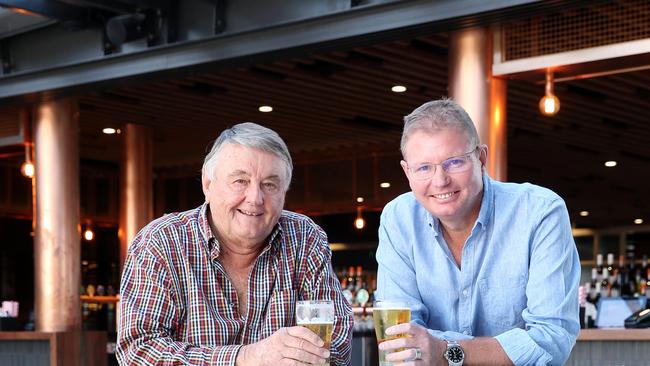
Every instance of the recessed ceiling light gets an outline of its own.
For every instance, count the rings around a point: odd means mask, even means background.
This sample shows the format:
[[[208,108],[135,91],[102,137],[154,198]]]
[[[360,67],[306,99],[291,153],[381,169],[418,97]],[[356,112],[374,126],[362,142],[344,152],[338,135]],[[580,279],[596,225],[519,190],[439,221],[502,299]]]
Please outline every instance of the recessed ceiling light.
[[[641,224],[645,221],[642,220],[644,219],[638,218],[634,220],[634,223],[637,224]]]
[[[585,217],[589,215],[589,212],[585,210],[586,211],[580,211],[579,215],[580,213],[580,217],[581,216]]]
[[[267,105],[263,105],[258,108],[258,110],[261,112],[266,113],[271,112],[273,111],[273,107]]]
[[[109,135],[117,133],[118,131],[117,129],[109,127],[105,128],[103,128],[102,132],[105,134],[109,134]]]
[[[607,167],[613,167],[617,166],[617,162],[612,160],[613,161],[607,161],[603,164]]]
[[[365,199],[363,198],[365,197],[357,197],[356,200],[356,202],[361,203],[363,203]]]
[[[388,182],[382,182],[381,184],[380,182],[380,187],[383,188],[388,188],[392,185]]]
[[[391,88],[391,90],[392,92],[399,93],[405,92],[408,89],[405,86],[401,85],[396,85]]]

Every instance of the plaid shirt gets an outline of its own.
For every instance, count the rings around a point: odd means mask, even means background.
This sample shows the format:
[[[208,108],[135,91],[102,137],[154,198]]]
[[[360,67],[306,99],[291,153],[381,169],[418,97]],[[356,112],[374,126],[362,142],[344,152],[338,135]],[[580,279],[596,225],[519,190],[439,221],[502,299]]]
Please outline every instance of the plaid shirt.
[[[121,284],[121,304],[117,348],[117,357],[121,365],[234,365],[237,354],[242,345],[256,342],[269,336],[280,328],[295,325],[295,302],[304,299],[334,299],[335,319],[331,348],[331,365],[349,365],[351,356],[351,333],[353,320],[350,306],[342,296],[340,284],[330,266],[331,253],[325,233],[307,217],[284,210],[267,244],[257,259],[250,274],[248,290],[248,310],[245,316],[240,315],[236,291],[219,260],[219,243],[212,233],[208,220],[209,209],[206,203],[198,208],[180,213],[170,214],[155,220],[138,233],[129,249]]]

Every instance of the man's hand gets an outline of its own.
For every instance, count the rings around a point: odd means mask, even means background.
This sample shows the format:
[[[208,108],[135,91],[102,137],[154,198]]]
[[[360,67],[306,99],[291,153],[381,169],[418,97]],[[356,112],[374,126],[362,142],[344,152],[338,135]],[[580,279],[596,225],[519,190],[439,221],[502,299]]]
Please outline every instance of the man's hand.
[[[412,323],[405,323],[393,326],[386,329],[386,335],[392,335],[405,334],[408,336],[383,342],[379,346],[380,349],[385,351],[393,351],[387,355],[386,360],[400,366],[423,365],[431,366],[448,364],[442,355],[446,348],[445,342],[433,337],[428,333],[427,329],[419,325]],[[396,352],[392,350],[403,348],[403,350]],[[420,350],[419,355],[416,349]]]
[[[306,328],[298,326],[283,328],[278,330],[270,336],[260,341],[253,344],[243,346],[238,353],[236,361],[236,366],[246,366],[250,365],[263,366],[306,365],[313,364],[324,363],[330,352],[328,349],[323,348],[324,342],[314,333]]]

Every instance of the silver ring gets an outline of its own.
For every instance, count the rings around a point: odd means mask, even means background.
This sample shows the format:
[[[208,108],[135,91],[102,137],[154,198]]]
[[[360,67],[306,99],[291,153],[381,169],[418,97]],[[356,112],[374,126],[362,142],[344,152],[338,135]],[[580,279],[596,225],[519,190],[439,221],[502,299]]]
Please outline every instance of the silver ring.
[[[413,359],[414,360],[420,360],[422,359],[422,355],[421,350],[420,348],[415,348],[415,355]]]

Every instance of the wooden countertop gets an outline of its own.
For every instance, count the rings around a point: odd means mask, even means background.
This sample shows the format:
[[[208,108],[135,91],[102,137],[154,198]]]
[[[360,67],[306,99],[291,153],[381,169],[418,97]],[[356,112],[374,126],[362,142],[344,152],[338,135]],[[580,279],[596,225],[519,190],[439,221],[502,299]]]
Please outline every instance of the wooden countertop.
[[[604,328],[600,329],[581,329],[577,339],[577,341],[650,341],[650,328],[642,329],[609,328]]]
[[[61,334],[61,332],[50,332],[28,331],[0,331],[0,340],[47,340],[52,339],[58,335],[56,334]]]

